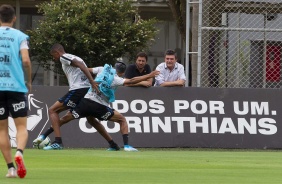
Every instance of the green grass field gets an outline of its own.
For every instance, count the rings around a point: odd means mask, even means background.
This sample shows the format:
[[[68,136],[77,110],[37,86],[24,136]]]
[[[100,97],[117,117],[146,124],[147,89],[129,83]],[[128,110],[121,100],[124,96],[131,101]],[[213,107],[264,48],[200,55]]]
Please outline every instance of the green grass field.
[[[27,168],[27,176],[23,179],[9,179],[5,178],[7,168],[2,155],[0,162],[0,184],[73,184],[96,183],[106,184],[109,183],[132,184],[174,184],[205,183],[212,184],[231,183],[242,184],[261,183],[265,184],[282,183],[282,151],[256,150],[241,150],[199,149],[142,149],[138,152],[126,152],[122,151],[116,152],[109,152],[102,149],[67,149],[59,151],[47,151],[32,149],[26,149],[24,155]]]

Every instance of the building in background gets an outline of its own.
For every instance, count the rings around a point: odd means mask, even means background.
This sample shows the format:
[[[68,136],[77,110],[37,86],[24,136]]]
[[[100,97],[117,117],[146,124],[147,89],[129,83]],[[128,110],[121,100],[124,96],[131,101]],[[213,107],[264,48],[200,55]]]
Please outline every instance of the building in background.
[[[281,89],[282,83],[282,72],[281,74],[282,59],[282,0],[277,0],[203,0],[199,7],[199,20],[198,43],[192,40],[193,48],[198,54],[193,55],[191,63],[194,64],[193,69],[198,68],[192,78],[197,80],[195,86],[202,87],[231,88],[274,88]],[[193,39],[196,39],[197,31],[193,35]]]
[[[163,54],[166,49],[175,49],[180,58],[183,58],[183,51],[185,44],[183,43],[172,14],[170,9],[168,5],[168,0],[132,0],[134,6],[138,7],[140,13],[141,19],[147,19],[155,17],[156,19],[161,20],[155,25],[158,27],[159,31],[155,39],[155,43],[149,48],[148,55],[148,63],[151,67],[153,69],[160,63],[164,61]],[[42,19],[43,16],[37,12],[36,5],[49,0],[0,0],[0,4],[10,4],[16,8],[16,12],[18,20],[15,25],[17,29],[24,31],[36,28],[38,23],[38,20]],[[48,85],[52,86],[65,85],[59,81],[59,76],[55,74],[51,71],[46,71],[42,68],[35,62],[33,62],[33,85]],[[130,62],[135,62],[133,61],[127,61]]]

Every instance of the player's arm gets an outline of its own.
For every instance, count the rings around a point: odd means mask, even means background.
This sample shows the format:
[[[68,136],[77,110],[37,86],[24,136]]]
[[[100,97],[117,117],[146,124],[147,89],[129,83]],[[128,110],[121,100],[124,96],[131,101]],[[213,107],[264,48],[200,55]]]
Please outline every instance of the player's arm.
[[[30,57],[29,58],[29,53],[28,49],[21,49],[20,51],[22,59],[22,63],[24,72],[25,82],[26,80],[26,85],[30,94],[31,91],[32,89],[32,80],[31,73],[32,73]]]
[[[135,84],[127,84],[124,86],[132,86],[130,87],[136,86],[151,87],[153,82],[153,79],[152,78],[148,78],[147,80],[142,81]],[[128,79],[135,77],[131,75],[133,73],[130,73],[130,70],[134,70],[134,68],[127,68],[127,69],[124,76],[126,76],[123,78]],[[151,73],[151,67],[150,69],[149,65],[146,65],[149,67],[144,66],[146,67],[145,70],[149,72],[147,73]]]
[[[160,86],[164,87],[179,86],[185,86],[186,77],[184,73],[184,69],[182,65],[179,65],[178,78],[176,81],[166,81],[160,84]]]
[[[83,73],[85,74],[89,81],[92,87],[93,90],[94,88],[97,92],[99,91],[98,84],[99,83],[96,83],[93,79],[91,74],[88,69],[84,64],[84,63],[81,62],[76,59],[73,59],[71,63],[71,65],[76,67],[80,68]]]
[[[102,72],[104,67],[99,66],[101,67],[88,68],[88,70],[91,74],[96,75],[101,72]]]
[[[134,84],[138,83],[142,81],[144,81],[150,78],[152,78],[159,74],[159,71],[155,70],[156,71],[153,71],[149,74],[141,76],[136,77],[129,79],[125,79],[124,84],[124,85],[129,84]]]
[[[135,70],[132,66],[133,65],[129,65],[126,69],[124,76],[124,79],[130,79],[134,77],[134,73],[133,75],[132,71]],[[124,86],[132,86],[130,87],[135,86],[139,86],[139,83],[135,83],[137,84],[124,84]]]
[[[153,80],[154,79],[150,78],[144,81],[138,82],[140,83],[132,84],[127,84],[124,86],[129,86],[133,87],[134,86],[138,86],[151,87],[152,86],[152,82]]]
[[[160,85],[160,86],[165,87],[180,86],[184,86],[185,82],[185,80],[181,79],[174,81],[170,81],[164,82],[161,84]]]
[[[88,71],[91,72],[89,73],[94,75],[93,70],[93,68],[88,68]]]

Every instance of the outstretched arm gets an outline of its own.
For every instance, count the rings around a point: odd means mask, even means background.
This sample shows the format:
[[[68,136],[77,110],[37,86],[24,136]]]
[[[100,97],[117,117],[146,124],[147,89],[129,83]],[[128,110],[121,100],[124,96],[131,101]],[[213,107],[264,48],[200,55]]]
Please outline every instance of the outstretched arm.
[[[143,81],[148,80],[146,79],[152,78],[159,74],[160,72],[156,70],[154,71],[153,71],[149,74],[141,76],[136,77],[129,79],[125,79],[124,84],[124,85],[129,84],[135,84],[140,82]]]
[[[92,89],[96,89],[94,90],[99,91],[98,85],[99,84],[95,82],[91,74],[88,69],[83,63],[78,61],[79,60],[74,59],[71,64],[73,66],[80,68],[84,73],[88,79],[92,87]]]

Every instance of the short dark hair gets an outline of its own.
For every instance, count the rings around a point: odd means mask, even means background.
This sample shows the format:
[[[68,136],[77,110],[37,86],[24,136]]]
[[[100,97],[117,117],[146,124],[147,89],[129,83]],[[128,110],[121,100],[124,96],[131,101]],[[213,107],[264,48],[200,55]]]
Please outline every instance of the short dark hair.
[[[15,10],[11,5],[3,4],[2,6],[1,4],[0,11],[0,19],[2,23],[11,23],[13,19],[15,16]]]
[[[168,55],[175,55],[173,56],[177,57],[176,54],[176,52],[174,50],[170,49],[169,49],[165,51],[165,56]]]
[[[139,57],[145,57],[146,61],[148,60],[148,56],[147,55],[145,52],[140,52],[136,55],[136,59]]]
[[[57,51],[64,51],[64,47],[60,44],[59,43],[55,43],[50,49],[50,52]]]
[[[124,73],[126,69],[126,64],[120,61],[117,61],[115,64],[115,68],[118,73]]]

